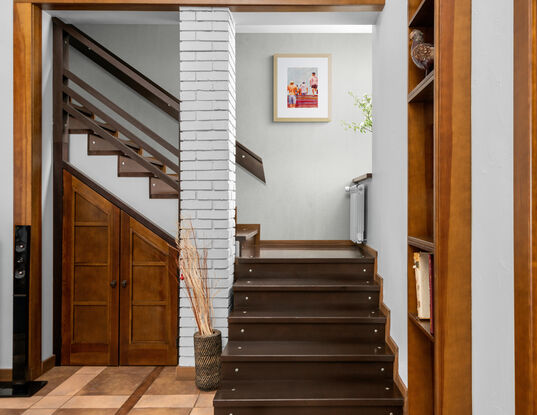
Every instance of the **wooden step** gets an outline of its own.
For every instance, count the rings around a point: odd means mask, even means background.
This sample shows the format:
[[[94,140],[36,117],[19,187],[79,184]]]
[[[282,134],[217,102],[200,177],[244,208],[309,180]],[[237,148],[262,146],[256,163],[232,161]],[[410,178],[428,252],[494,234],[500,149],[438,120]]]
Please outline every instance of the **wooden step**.
[[[360,279],[374,281],[374,265],[372,262],[368,263],[339,263],[329,262],[307,263],[262,263],[254,261],[250,262],[244,262],[246,258],[239,258],[235,267],[235,275],[236,279],[251,276],[256,276],[280,278],[286,277],[301,278],[328,278],[335,275],[339,278],[345,278]]]
[[[403,398],[391,380],[334,381],[320,382],[316,380],[274,380],[244,381],[224,380],[214,398],[215,415],[228,415],[232,413],[236,415],[251,415],[255,414],[270,415],[285,415],[289,414],[298,415],[361,414],[382,415],[402,415]]]
[[[70,116],[68,118],[68,130],[69,134],[97,134],[84,123],[78,119]],[[105,122],[93,119],[94,122],[107,131],[113,136],[118,137],[119,133],[115,128]]]
[[[150,188],[149,192],[152,199],[178,199],[178,192],[177,188],[172,187],[159,178],[155,177],[151,177],[149,184]],[[168,176],[172,178],[176,181],[178,181],[178,174],[169,174]]]
[[[246,276],[237,279],[233,286],[234,292],[249,291],[345,291],[364,291],[379,292],[380,288],[376,282],[367,280],[357,279],[342,278],[335,276],[330,276],[322,278],[316,277],[311,278],[281,277],[266,277],[260,276],[252,277]]]
[[[128,157],[122,155],[118,157],[118,177],[153,177],[154,174],[141,165],[136,161]],[[164,166],[161,162],[153,158],[149,157],[143,157],[145,160],[163,170]]]
[[[88,136],[88,155],[123,155],[123,152],[119,150],[109,142],[101,137],[91,133]],[[129,147],[138,152],[140,151],[140,147],[135,143],[129,140],[123,139],[119,139],[122,143]]]
[[[325,311],[343,309],[352,315],[354,311],[359,309],[374,310],[378,309],[379,305],[379,295],[378,286],[364,286],[364,290],[358,291],[353,291],[337,289],[329,289],[319,290],[318,287],[309,287],[311,290],[304,289],[300,290],[288,290],[280,286],[278,290],[270,290],[262,291],[251,290],[246,287],[241,287],[241,291],[234,291],[234,310],[281,310],[298,308],[302,310],[321,310]],[[371,288],[377,288],[373,292]]]
[[[71,98],[69,98],[69,102],[71,106],[75,108],[77,111],[90,118],[95,118],[94,114],[87,108],[84,106],[80,104],[73,102]]]
[[[301,341],[324,342],[350,342],[376,344],[384,340],[385,324],[386,319],[380,311],[360,310],[341,310],[309,310],[287,311],[278,310],[262,311],[233,310],[228,318],[229,335],[230,341]]]

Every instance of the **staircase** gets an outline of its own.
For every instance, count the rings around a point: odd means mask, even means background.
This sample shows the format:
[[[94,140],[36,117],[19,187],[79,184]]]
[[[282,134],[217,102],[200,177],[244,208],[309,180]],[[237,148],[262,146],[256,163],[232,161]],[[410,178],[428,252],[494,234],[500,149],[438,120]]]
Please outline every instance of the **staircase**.
[[[325,249],[315,247],[289,249],[261,248],[254,252],[244,251],[235,268],[234,307],[229,317],[229,342],[223,353],[223,379],[214,399],[215,415],[327,415],[332,414],[403,415],[403,398],[393,381],[394,354],[385,343],[385,330],[386,318],[379,309],[379,287],[374,278],[374,258],[360,247]]]

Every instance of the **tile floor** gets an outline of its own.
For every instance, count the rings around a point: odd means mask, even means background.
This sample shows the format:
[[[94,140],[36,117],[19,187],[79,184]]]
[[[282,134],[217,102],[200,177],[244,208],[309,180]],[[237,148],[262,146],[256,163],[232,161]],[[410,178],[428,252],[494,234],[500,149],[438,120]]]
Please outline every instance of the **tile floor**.
[[[176,380],[176,367],[165,367],[141,397],[137,400],[133,393],[152,372],[154,367],[64,367],[54,368],[38,379],[48,381],[48,385],[35,396],[28,398],[0,398],[0,415],[51,415],[113,415],[118,414],[141,415],[213,415],[212,401],[214,393],[199,392],[193,380]]]

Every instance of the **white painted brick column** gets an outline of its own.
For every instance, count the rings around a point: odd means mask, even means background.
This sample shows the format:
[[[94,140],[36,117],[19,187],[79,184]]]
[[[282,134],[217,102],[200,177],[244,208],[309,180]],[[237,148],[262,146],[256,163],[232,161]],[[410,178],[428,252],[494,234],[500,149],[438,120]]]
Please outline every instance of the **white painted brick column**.
[[[181,178],[181,214],[183,219],[191,219],[199,242],[208,249],[208,267],[209,277],[217,292],[214,304],[215,327],[222,331],[224,346],[228,338],[227,321],[230,302],[230,291],[233,280],[233,267],[235,251],[235,134],[236,128],[235,105],[235,25],[231,12],[226,8],[180,7],[180,90],[181,108],[180,112]],[[180,289],[180,331],[179,366],[194,366],[193,340],[192,335],[197,330],[185,290]]]

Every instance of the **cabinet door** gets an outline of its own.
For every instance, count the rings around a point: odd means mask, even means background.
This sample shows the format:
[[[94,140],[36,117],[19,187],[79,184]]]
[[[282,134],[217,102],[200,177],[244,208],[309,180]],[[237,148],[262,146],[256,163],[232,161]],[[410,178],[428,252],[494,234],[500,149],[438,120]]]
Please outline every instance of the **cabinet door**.
[[[175,251],[167,243],[123,211],[121,217],[121,277],[120,300],[120,365],[177,365],[177,313],[178,285],[176,279]]]
[[[119,247],[120,213],[119,209],[68,173],[64,171],[63,224],[62,303],[62,365],[118,365],[118,351]]]

